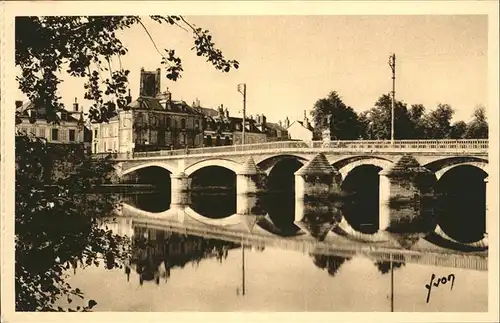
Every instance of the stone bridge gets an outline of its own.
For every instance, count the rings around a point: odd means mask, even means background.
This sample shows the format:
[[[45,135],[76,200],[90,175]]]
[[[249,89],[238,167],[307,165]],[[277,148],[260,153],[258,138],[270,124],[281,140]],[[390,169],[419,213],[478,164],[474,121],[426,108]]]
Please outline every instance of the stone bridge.
[[[397,232],[398,223],[420,221],[425,211],[422,206],[426,197],[432,193],[432,184],[421,183],[436,183],[448,172],[456,167],[466,165],[479,170],[486,186],[488,182],[488,140],[429,140],[367,141],[307,142],[295,141],[233,146],[211,147],[185,150],[158,151],[128,155],[115,155],[117,173],[120,177],[148,167],[160,167],[170,172],[172,204],[184,204],[185,192],[189,191],[192,174],[211,166],[216,166],[228,169],[236,174],[236,186],[238,194],[256,194],[266,190],[266,180],[277,165],[286,161],[292,161],[301,166],[293,170],[296,199],[314,197],[342,195],[342,183],[352,171],[361,166],[371,166],[376,168],[380,177],[380,229],[392,228]]]
[[[308,161],[318,154],[323,153],[327,158],[328,162],[345,175],[355,168],[362,165],[372,165],[384,168],[388,167],[403,155],[410,154],[418,161],[420,165],[425,166],[436,172],[440,171],[438,176],[442,176],[445,172],[458,165],[468,164],[485,170],[488,162],[488,140],[408,140],[396,141],[392,144],[388,141],[368,141],[358,140],[333,142],[326,146],[323,142],[306,142],[296,141],[230,146],[200,148],[189,150],[172,150],[138,153],[128,156],[124,154],[116,154],[117,168],[120,176],[128,174],[140,169],[153,166],[164,168],[172,174],[184,174],[188,176],[196,171],[209,166],[218,166],[238,172],[246,160],[251,156],[255,163],[260,169],[268,174],[278,162],[292,158],[304,163]]]

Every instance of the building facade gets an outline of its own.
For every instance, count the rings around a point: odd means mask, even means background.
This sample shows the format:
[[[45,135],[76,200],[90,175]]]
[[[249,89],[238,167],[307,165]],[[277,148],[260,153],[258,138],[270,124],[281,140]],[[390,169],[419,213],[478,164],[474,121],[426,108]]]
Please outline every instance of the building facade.
[[[312,141],[313,139],[313,135],[314,129],[307,118],[306,111],[304,111],[304,115],[303,120],[297,120],[288,126],[286,130],[288,131],[291,140]]]
[[[18,117],[18,122],[15,129],[23,133],[31,134],[37,137],[46,139],[48,143],[67,144],[83,144],[87,147],[90,143],[90,130],[85,125],[83,119],[83,112],[75,98],[72,111],[66,111],[58,112],[59,124],[48,123],[46,117],[45,108],[41,107],[35,107],[32,102],[28,102],[16,101],[16,110]]]
[[[278,123],[267,122],[266,134],[267,136],[267,141],[271,142],[272,141],[285,141],[290,139],[290,137],[287,130],[283,126],[281,121]]]
[[[204,115],[203,128],[203,147],[233,145],[240,145],[243,141],[243,118],[239,117],[233,117],[229,115],[229,110],[222,105],[215,109],[201,107],[198,101],[192,105],[199,112]],[[251,116],[245,120],[245,144],[259,143],[263,143],[267,141],[266,132],[261,120],[254,120]]]
[[[160,94],[160,80],[161,74],[159,69],[155,72],[148,72],[141,68],[141,79],[140,96],[130,104],[128,109],[121,109],[117,111],[117,116],[113,117],[108,123],[93,123],[92,128],[94,138],[92,150],[95,153],[117,152],[122,153],[170,149],[178,149],[200,147],[203,143],[203,133],[202,126],[204,115],[191,107],[186,102],[172,100],[172,95],[168,90]]]

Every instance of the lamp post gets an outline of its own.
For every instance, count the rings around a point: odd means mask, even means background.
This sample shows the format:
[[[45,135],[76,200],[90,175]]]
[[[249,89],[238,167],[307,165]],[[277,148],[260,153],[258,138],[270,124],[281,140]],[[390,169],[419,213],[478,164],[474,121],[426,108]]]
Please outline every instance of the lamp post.
[[[395,78],[396,58],[394,52],[393,54],[389,56],[389,65],[391,69],[392,73],[392,96],[391,105],[391,145],[395,144],[394,143],[394,136],[395,128],[394,130],[395,122]]]
[[[244,146],[245,142],[245,138],[246,114],[246,83],[240,83],[242,84],[238,84],[237,89],[243,96],[243,111],[242,138],[242,143]]]

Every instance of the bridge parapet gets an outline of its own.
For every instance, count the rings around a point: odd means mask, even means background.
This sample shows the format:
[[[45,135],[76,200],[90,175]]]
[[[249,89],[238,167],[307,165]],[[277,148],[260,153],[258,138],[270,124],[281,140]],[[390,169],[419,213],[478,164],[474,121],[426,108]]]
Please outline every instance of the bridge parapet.
[[[321,141],[313,141],[309,142],[299,141],[288,141],[238,145],[175,150],[166,150],[147,152],[140,152],[132,154],[111,154],[112,158],[122,160],[139,159],[147,159],[157,157],[170,159],[171,158],[175,159],[180,157],[205,156],[236,155],[259,152],[274,152],[279,153],[283,152],[324,153],[332,153],[336,152],[347,153],[415,153],[424,152],[429,153],[434,152],[438,153],[469,154],[475,154],[486,155],[488,152],[489,143],[488,139],[466,139],[462,140],[398,140],[393,142],[382,140],[364,140],[342,141],[335,141],[328,143]]]
[[[299,141],[287,141],[240,145],[198,148],[186,150],[187,149],[175,150],[163,150],[159,151],[134,153],[133,158],[154,157],[182,156],[189,155],[207,155],[223,153],[253,152],[256,151],[267,151],[298,150],[306,152],[330,152],[334,151],[345,152],[406,152],[410,153],[428,151],[459,153],[488,153],[488,139],[473,140],[467,139],[462,140],[398,140],[393,143],[389,140],[367,140],[335,141],[328,143],[321,141],[313,141],[309,142]]]

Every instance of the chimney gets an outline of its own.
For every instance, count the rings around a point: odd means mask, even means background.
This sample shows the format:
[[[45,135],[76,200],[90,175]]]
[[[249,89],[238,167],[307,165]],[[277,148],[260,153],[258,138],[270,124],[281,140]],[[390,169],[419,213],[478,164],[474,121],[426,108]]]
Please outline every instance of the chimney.
[[[290,122],[288,118],[289,117],[286,117],[284,123],[284,128],[289,128],[290,124]]]
[[[303,120],[305,124],[307,121],[307,117],[306,110],[304,110],[304,115]]]
[[[156,97],[160,94],[161,90],[161,70],[162,69],[158,68],[156,70],[156,76],[155,80],[156,86],[156,90],[154,94],[154,97]]]
[[[226,118],[230,119],[229,118],[229,112],[227,108],[225,110],[225,114]]]
[[[280,119],[278,123],[281,128],[282,126],[282,122]]]
[[[74,112],[78,112],[79,108],[79,105],[77,101],[77,99],[75,96],[73,106],[73,110]]]
[[[22,106],[23,105],[23,101],[19,100],[17,100],[16,99],[15,104],[16,109]]]

